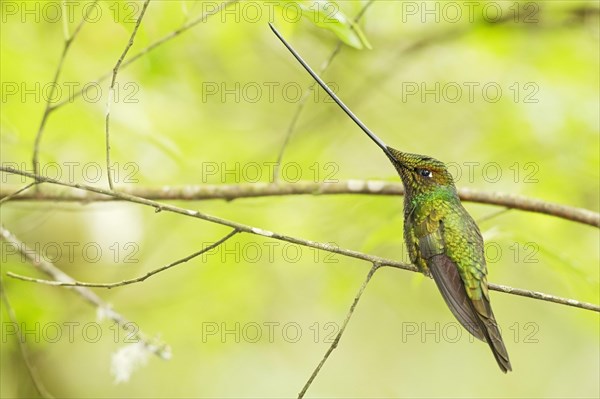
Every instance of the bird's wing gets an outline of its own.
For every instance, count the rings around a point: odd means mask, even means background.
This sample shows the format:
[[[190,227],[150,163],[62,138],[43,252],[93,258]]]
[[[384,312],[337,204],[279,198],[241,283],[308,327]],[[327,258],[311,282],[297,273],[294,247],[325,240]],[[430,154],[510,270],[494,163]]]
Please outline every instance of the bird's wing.
[[[501,369],[505,372],[511,369],[510,361],[491,307],[488,291],[486,262],[483,250],[483,238],[475,222],[460,203],[451,217],[457,218],[448,224],[441,223],[443,237],[445,237],[446,253],[452,262],[456,264],[468,296],[475,312],[481,324],[482,331]],[[452,226],[457,226],[461,223],[459,231],[448,233]]]
[[[411,257],[415,256],[417,264],[426,264],[447,305],[460,323],[474,336],[488,343],[500,368],[504,372],[511,370],[510,361],[490,305],[486,277],[487,272],[483,250],[483,240],[476,224],[460,203],[457,207],[447,203],[439,204],[424,204],[415,215],[421,215],[414,219],[414,228],[408,230],[408,236],[413,245]]]
[[[419,255],[425,262],[447,305],[460,323],[474,336],[485,341],[485,335],[482,330],[481,323],[473,308],[458,267],[446,253],[446,247],[443,236],[443,227],[442,220],[445,213],[443,209],[433,207],[421,213],[424,217],[417,221],[414,232],[415,238],[418,242]]]
[[[465,326],[474,336],[487,342],[491,349],[501,370],[505,372],[511,369],[510,361],[490,304],[487,283],[487,271],[483,249],[483,239],[477,225],[473,219],[460,203],[452,208],[453,212],[447,212],[439,223],[439,231],[444,247],[443,259],[434,256],[429,262],[437,266],[430,266],[433,275],[436,268],[442,275],[441,280],[448,280],[456,277],[461,280],[463,293],[467,301],[466,305],[471,308],[469,322],[475,321],[479,327],[474,329],[480,334],[476,334]],[[446,300],[450,309],[454,308]],[[438,282],[441,291],[442,289]]]

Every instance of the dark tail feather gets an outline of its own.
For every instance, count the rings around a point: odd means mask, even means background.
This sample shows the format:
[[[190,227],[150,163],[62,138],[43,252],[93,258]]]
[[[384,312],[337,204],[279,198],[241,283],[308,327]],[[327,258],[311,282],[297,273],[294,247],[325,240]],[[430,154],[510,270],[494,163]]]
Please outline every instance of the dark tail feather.
[[[482,311],[484,308],[486,315],[478,311],[467,294],[464,284],[456,266],[448,256],[441,254],[430,258],[427,263],[432,276],[446,303],[459,322],[475,337],[488,343],[499,366],[504,373],[512,370],[508,354],[489,303],[484,297],[482,300],[483,304]]]
[[[501,370],[505,373],[512,370],[508,354],[501,335],[493,313],[489,304],[489,302],[485,301],[486,307],[489,311],[489,317],[479,314],[481,322],[485,332],[486,339]]]

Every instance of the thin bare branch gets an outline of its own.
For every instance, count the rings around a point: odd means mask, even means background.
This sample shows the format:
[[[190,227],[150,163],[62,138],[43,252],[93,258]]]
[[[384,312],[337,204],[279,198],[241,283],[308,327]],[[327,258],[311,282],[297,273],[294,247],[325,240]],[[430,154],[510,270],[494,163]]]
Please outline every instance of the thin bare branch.
[[[499,192],[485,192],[467,188],[463,188],[459,190],[459,195],[462,200],[486,204],[499,205],[509,208],[522,210],[549,215],[593,226],[600,227],[600,213],[586,209],[560,204],[554,203],[540,199],[526,197],[521,195]]]
[[[8,195],[0,197],[0,204],[1,204],[17,196],[23,192],[27,191],[30,188],[38,184],[38,182],[34,181]]]
[[[123,61],[133,44],[140,25],[149,4],[150,0],[145,0],[142,9],[134,27],[133,31],[125,48],[112,71],[112,78],[110,86],[106,109],[105,124],[105,130],[106,162],[108,182],[110,189],[114,190],[112,178],[110,156],[110,116],[111,104],[114,98],[114,87],[116,83],[116,80],[119,69]]]
[[[142,282],[152,276],[178,265],[186,262],[219,246],[239,232],[236,228],[225,236],[214,243],[190,255],[162,267],[153,270],[140,277],[111,283],[93,283],[76,281],[68,282],[52,280],[48,280],[38,279],[20,275],[12,272],[7,272],[6,275],[13,278],[25,281],[39,283],[52,286],[73,287],[105,288],[109,289],[136,283]]]
[[[167,200],[190,201],[213,199],[223,199],[228,200],[269,196],[358,194],[365,195],[404,195],[404,189],[400,182],[350,180],[333,183],[324,183],[305,181],[275,184],[265,183],[220,184],[216,185],[190,185],[178,187],[171,186],[155,188],[139,187],[122,187],[119,191],[152,200]],[[481,191],[469,188],[458,188],[458,194],[462,201],[487,204],[525,211],[544,214],[600,228],[600,214],[594,211],[514,194]],[[16,196],[12,200],[78,202],[83,203],[122,200],[120,197],[101,195],[91,191],[77,192],[70,190],[55,190],[49,189],[43,192],[33,193]],[[2,166],[0,170],[33,178],[32,174]],[[16,188],[1,188],[0,198],[12,193]]]
[[[0,297],[5,306],[8,316],[16,330],[16,336],[21,355],[30,377],[37,392],[44,398],[53,398],[53,397],[46,388],[39,376],[35,368],[31,362],[28,348],[26,344],[26,340],[23,335],[15,313],[11,305],[5,292],[3,279],[0,275]]]
[[[152,207],[158,211],[166,211],[204,220],[213,223],[228,226],[239,231],[313,248],[354,258],[364,260],[370,263],[393,267],[414,272],[418,272],[417,268],[412,265],[362,253],[354,250],[344,249],[329,243],[323,243],[290,236],[275,232],[266,230],[210,215],[197,211],[182,208],[168,204],[158,202],[124,193],[86,185],[65,182],[42,176],[36,176],[29,172],[17,170],[10,167],[0,166],[0,171],[3,171],[29,177],[40,181],[93,192],[126,201]],[[489,284],[489,289],[510,294],[525,296],[536,299],[594,311],[600,312],[600,306],[571,299],[563,298],[548,294],[543,294],[538,292],[504,286]],[[73,283],[70,279],[68,282]]]
[[[56,71],[52,83],[49,95],[48,95],[44,112],[35,138],[32,160],[33,169],[35,174],[39,174],[39,149],[42,135],[48,118],[51,112],[51,100],[54,96],[56,85],[66,57],[71,41],[65,41]]]
[[[231,4],[238,2],[240,0],[230,0],[222,3],[209,11],[202,14],[196,18],[154,42],[122,63],[121,68],[124,68],[131,64],[146,54],[195,26],[206,21],[209,17],[218,13]],[[79,91],[75,92],[66,99],[56,104],[52,108],[53,111],[73,101],[80,96],[90,88],[89,85],[87,85]],[[106,80],[111,77],[113,71],[108,71],[103,75],[96,79],[94,83],[98,84]]]
[[[68,19],[65,17],[62,18],[63,31],[64,41],[68,41],[70,36]],[[68,15],[67,12],[66,0],[62,0],[64,1],[61,1],[61,10],[62,14],[60,15],[64,16]]]
[[[115,311],[95,293],[86,287],[75,286],[71,288],[81,297],[86,301],[102,311],[109,318],[144,344],[147,349],[161,358],[166,360],[170,358],[170,350],[165,344],[158,344],[150,340],[137,328],[130,322],[121,315]],[[70,283],[74,282],[75,280],[52,264],[21,241],[2,225],[0,225],[0,237],[13,247],[32,265],[38,270],[49,276],[52,279],[59,282]]]
[[[88,18],[91,11],[95,7],[88,7],[86,13],[82,18],[72,35],[69,36],[67,27],[64,27],[65,40],[57,68],[54,75],[49,94],[47,98],[44,112],[35,138],[32,159],[33,169],[35,174],[39,174],[39,149],[42,135],[49,116],[54,109],[57,108],[51,105],[62,68],[67,54],[74,40],[77,36],[83,25]],[[66,17],[67,13],[63,13],[63,21],[66,21]],[[98,0],[95,0],[92,4],[96,4]]]
[[[81,29],[81,28],[88,17],[89,11],[95,7],[88,7],[88,10],[71,36],[68,35],[68,30],[65,29],[65,40],[56,71],[50,87],[50,92],[46,100],[46,106],[37,132],[35,136],[35,141],[33,145],[33,156],[32,158],[33,170],[35,174],[39,174],[39,162],[40,144],[46,123],[50,114],[56,107],[52,107],[52,102],[60,74],[62,70],[65,59],[73,41]],[[97,0],[93,2],[97,4]],[[66,13],[62,15],[66,17]]]
[[[504,285],[489,283],[488,285],[489,289],[514,295],[524,296],[529,298],[542,300],[573,307],[600,312],[600,306],[593,304],[572,299],[559,297],[552,295],[540,292],[517,288]]]
[[[299,399],[303,398],[312,383],[331,354],[337,347],[342,336],[366,287],[374,274],[380,266],[376,263],[374,263],[365,280],[358,291],[342,325],[338,333],[325,354],[305,384],[298,396]]]

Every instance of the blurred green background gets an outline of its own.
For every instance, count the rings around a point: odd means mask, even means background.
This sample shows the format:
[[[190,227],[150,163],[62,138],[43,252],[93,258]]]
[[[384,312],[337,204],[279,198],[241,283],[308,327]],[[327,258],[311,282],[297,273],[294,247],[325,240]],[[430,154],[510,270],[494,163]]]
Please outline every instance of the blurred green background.
[[[597,2],[422,2],[374,1],[359,24],[372,49],[344,46],[324,77],[360,118],[388,144],[406,151],[427,154],[453,165],[458,186],[520,194],[599,211],[599,28]],[[31,361],[48,390],[57,397],[295,397],[326,350],[370,267],[369,263],[241,233],[210,255],[192,260],[138,284],[96,292],[145,333],[169,343],[173,356],[168,362],[152,356],[124,382],[116,385],[110,371],[113,353],[129,345],[124,335],[69,290],[3,278],[5,290],[26,335]],[[249,182],[271,182],[270,163],[275,162],[298,104],[298,87],[304,93],[312,82],[266,26],[271,19],[312,66],[322,65],[336,45],[337,35],[306,18],[296,19],[288,2],[246,2],[233,6],[174,38],[120,71],[111,112],[112,158],[120,174],[116,186],[135,188]],[[475,342],[457,324],[431,281],[413,273],[384,267],[373,276],[340,343],[307,394],[316,397],[599,397],[599,313],[493,292],[492,302],[515,371],[503,376],[485,343]],[[129,203],[75,204],[15,201],[2,204],[1,223],[31,247],[36,247],[66,273],[81,281],[110,282],[136,277],[201,249],[230,231],[222,226]],[[538,214],[510,211],[479,223],[489,248],[489,281],[599,303],[599,236],[597,228]],[[298,196],[172,203],[257,227],[393,259],[407,260],[402,237],[402,198],[340,194],[336,196]],[[52,14],[59,2],[2,2],[1,60],[2,96],[0,154],[3,162],[29,168],[35,135],[45,107],[45,98],[64,44],[63,23]],[[283,157],[283,181],[307,180],[312,181],[358,179],[400,181],[385,157],[321,91],[311,94]],[[52,177],[51,164],[60,166],[63,180],[72,161],[75,181],[106,187],[106,176],[94,184],[95,165],[105,166],[104,120],[109,82],[105,80],[84,98],[80,97],[50,115],[41,144],[40,161]],[[72,43],[59,80],[58,101],[68,100],[68,87],[82,88],[113,68],[128,40],[142,3],[105,1]],[[151,1],[129,57],[218,4],[206,1]],[[1,397],[36,396],[2,303]],[[2,270],[44,278],[2,242]],[[354,18],[366,2],[335,2],[338,17]],[[75,29],[88,2],[70,2],[70,33]],[[476,220],[492,215],[500,208],[466,203]],[[2,187],[22,187],[28,180],[2,174]],[[101,248],[100,259],[84,251],[84,247]],[[348,25],[341,24],[340,36],[350,37]],[[74,245],[74,258],[67,256],[68,245]]]

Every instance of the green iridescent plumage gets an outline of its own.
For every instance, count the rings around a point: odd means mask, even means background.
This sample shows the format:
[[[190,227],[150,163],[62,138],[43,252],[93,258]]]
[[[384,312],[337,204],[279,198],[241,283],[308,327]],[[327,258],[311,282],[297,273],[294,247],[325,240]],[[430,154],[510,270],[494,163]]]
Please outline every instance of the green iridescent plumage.
[[[427,156],[404,153],[388,147],[389,152],[388,156],[399,173],[405,187],[404,212],[404,237],[411,260],[419,269],[433,277],[447,304],[455,316],[468,331],[476,337],[488,343],[503,373],[511,369],[510,361],[490,305],[486,277],[487,273],[483,239],[477,225],[461,203],[456,191],[452,177],[443,163]]]

